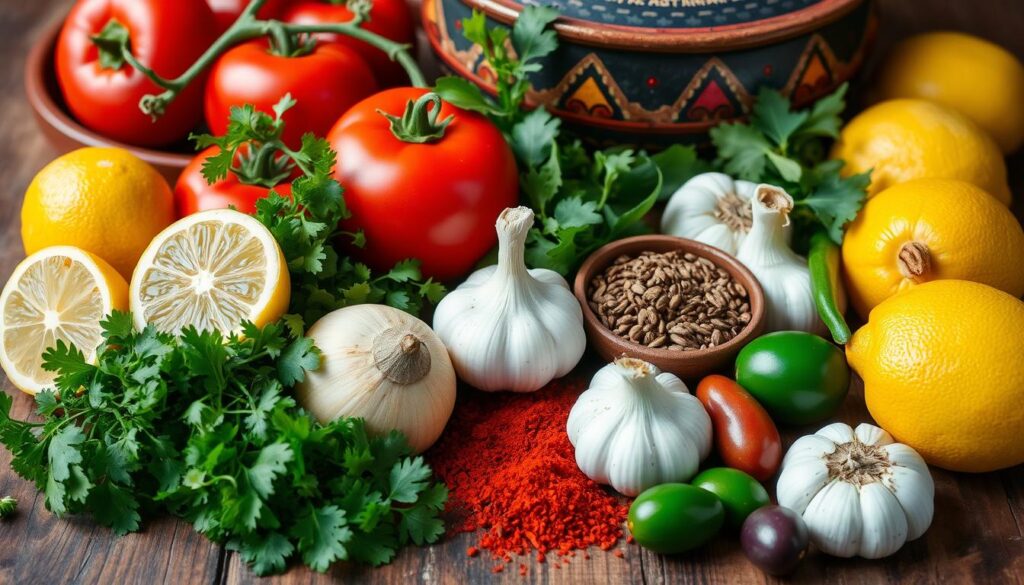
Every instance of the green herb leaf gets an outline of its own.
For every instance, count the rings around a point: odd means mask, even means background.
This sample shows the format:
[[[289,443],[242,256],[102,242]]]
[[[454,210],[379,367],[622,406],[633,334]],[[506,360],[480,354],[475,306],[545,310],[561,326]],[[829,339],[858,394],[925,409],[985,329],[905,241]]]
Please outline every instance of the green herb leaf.
[[[740,124],[721,124],[710,131],[711,140],[717,149],[719,158],[722,163],[726,173],[736,177],[755,182],[759,182],[763,179],[767,162],[767,154],[772,151],[772,146],[762,132],[753,127]]]
[[[301,517],[293,530],[292,535],[297,538],[297,547],[302,556],[304,563],[315,571],[324,572],[334,561],[347,559],[347,551],[344,545],[353,537],[353,533],[347,526],[345,512],[336,506],[327,506],[310,510]]]
[[[561,121],[555,118],[542,108],[538,108],[526,115],[522,121],[513,126],[511,133],[511,144],[518,160],[529,167],[533,167],[542,164],[551,157],[552,146],[559,133]]]
[[[313,344],[311,339],[303,337],[293,341],[283,351],[277,364],[277,375],[282,384],[289,386],[302,381],[306,370],[315,370],[319,368],[321,356],[319,351]]]
[[[752,124],[777,145],[785,152],[790,138],[797,129],[808,119],[809,113],[805,111],[793,112],[790,108],[790,101],[775,90],[762,88],[752,109]]]
[[[512,29],[511,42],[523,70],[529,72],[540,70],[540,65],[533,62],[548,55],[557,49],[558,43],[555,31],[549,27],[558,17],[560,12],[552,8],[530,5],[517,19]]]
[[[425,463],[421,456],[413,459],[406,459],[396,464],[392,469],[390,474],[391,492],[389,497],[393,500],[404,503],[412,503],[416,501],[421,491],[427,487],[431,474],[431,470]]]
[[[820,99],[813,105],[808,117],[800,127],[798,131],[800,135],[807,136],[837,138],[842,124],[841,115],[845,108],[845,96],[848,89],[848,84],[844,83],[834,93]]]
[[[842,243],[844,226],[855,219],[866,199],[866,191],[870,181],[870,172],[843,178],[837,172],[833,171],[825,174],[810,195],[799,201],[797,205],[803,205],[812,209],[820,221],[826,228],[830,238],[838,244]]]
[[[239,548],[242,560],[249,565],[256,574],[261,576],[284,571],[287,560],[292,554],[294,550],[293,544],[284,536],[276,532],[271,532],[263,537],[252,536]]]
[[[785,181],[794,182],[798,182],[802,179],[803,168],[800,163],[792,159],[769,150],[766,154],[769,159],[779,174]]]
[[[445,101],[458,107],[488,115],[497,115],[501,112],[485,95],[479,87],[464,78],[451,76],[440,77],[436,82],[434,90]]]
[[[260,497],[266,500],[274,493],[273,481],[286,471],[286,464],[292,460],[293,454],[290,445],[283,443],[273,443],[262,448],[253,466],[249,468],[248,473],[249,481]]]

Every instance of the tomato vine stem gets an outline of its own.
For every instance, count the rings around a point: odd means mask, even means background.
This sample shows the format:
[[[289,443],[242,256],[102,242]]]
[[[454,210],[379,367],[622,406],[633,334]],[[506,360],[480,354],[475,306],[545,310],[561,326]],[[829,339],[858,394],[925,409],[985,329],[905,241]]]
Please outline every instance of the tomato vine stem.
[[[164,90],[158,94],[144,95],[139,104],[141,111],[155,119],[164,113],[167,107],[181,92],[230,47],[245,41],[266,36],[292,36],[331,33],[348,36],[367,43],[384,52],[403,67],[414,87],[427,87],[426,79],[409,50],[411,45],[398,43],[360,27],[367,18],[372,2],[352,2],[353,18],[347,22],[330,24],[295,24],[272,20],[259,20],[255,14],[267,0],[252,0],[238,18],[185,72],[173,79],[166,79],[141,63],[131,52],[130,43],[125,40],[121,46],[121,54],[126,62]]]

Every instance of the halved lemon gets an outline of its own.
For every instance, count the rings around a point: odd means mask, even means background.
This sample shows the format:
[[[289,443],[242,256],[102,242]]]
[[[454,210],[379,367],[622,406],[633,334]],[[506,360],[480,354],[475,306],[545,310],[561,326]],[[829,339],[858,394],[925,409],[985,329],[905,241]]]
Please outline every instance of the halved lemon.
[[[136,327],[140,329],[151,323],[160,331],[177,334],[190,325],[200,330],[217,330],[225,334],[239,331],[243,321],[251,321],[259,326],[275,321],[286,311],[290,300],[290,280],[284,255],[269,230],[260,222],[248,215],[227,208],[196,213],[175,222],[155,237],[143,254],[133,273],[130,288],[131,308]]]
[[[85,354],[88,361],[95,360],[95,350],[102,340],[101,320],[113,310],[125,311],[128,307],[128,285],[122,276],[107,262],[81,249],[68,246],[54,246],[36,252],[20,263],[0,294],[0,330],[2,337],[0,348],[0,363],[13,384],[24,392],[33,394],[52,385],[57,373],[45,371],[42,366],[44,351],[60,340],[73,345]]]

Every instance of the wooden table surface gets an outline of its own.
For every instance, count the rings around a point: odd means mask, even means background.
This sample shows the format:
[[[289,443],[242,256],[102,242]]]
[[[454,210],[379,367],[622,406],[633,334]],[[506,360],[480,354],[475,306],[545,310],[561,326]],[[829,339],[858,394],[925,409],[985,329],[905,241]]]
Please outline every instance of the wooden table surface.
[[[526,559],[529,573],[521,578],[515,568],[497,576],[490,571],[495,564],[484,555],[470,560],[464,551],[476,540],[466,534],[423,549],[408,548],[389,566],[375,570],[337,565],[325,576],[297,566],[282,576],[260,580],[244,567],[238,556],[196,534],[189,525],[166,517],[146,524],[143,532],[116,539],[109,531],[80,518],[57,519],[44,508],[42,496],[9,469],[10,454],[0,448],[0,495],[13,495],[20,501],[16,516],[0,523],[0,584],[26,585],[64,583],[158,584],[317,583],[331,582],[422,583],[758,583],[774,582],[745,561],[734,537],[722,536],[703,549],[679,558],[664,558],[623,543],[623,558],[594,550],[589,561],[579,557],[558,569]],[[1024,583],[1024,466],[993,474],[965,475],[935,470],[936,495],[934,524],[923,538],[907,545],[893,557],[880,561],[844,560],[813,553],[790,580],[799,583]],[[7,64],[0,73],[0,170],[0,280],[5,280],[22,257],[18,212],[23,194],[31,177],[54,156],[35,124],[22,90],[23,61],[31,44],[48,25],[63,17],[71,0],[4,0],[0,9],[0,52]],[[881,0],[882,25],[880,49],[910,32],[937,29],[959,29],[990,38],[1024,58],[1024,0]],[[1024,155],[1010,158],[1011,182],[1017,197],[1014,209],[1018,217],[1024,217]],[[853,424],[868,420],[858,381],[838,419]],[[4,380],[4,391],[15,396],[14,416],[28,417],[33,402]],[[783,430],[787,443],[814,429]]]

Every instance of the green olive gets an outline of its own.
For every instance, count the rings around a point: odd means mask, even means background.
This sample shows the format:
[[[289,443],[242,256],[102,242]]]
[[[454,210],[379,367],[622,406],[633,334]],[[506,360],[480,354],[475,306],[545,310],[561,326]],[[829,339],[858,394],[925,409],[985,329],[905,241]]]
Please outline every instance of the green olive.
[[[698,547],[712,539],[719,531],[724,521],[725,511],[720,498],[708,491],[688,484],[670,483],[652,487],[639,495],[630,508],[628,516],[628,527],[637,543],[651,551],[663,554],[681,553]]]
[[[754,340],[741,350],[736,359],[736,381],[762,404],[776,422],[800,425],[819,422],[834,415],[847,395],[850,375],[843,351],[819,336],[803,332],[785,331],[765,335]]]
[[[740,528],[747,517],[754,511],[763,506],[770,504],[770,498],[764,487],[753,477],[739,470],[725,467],[707,469],[692,480],[692,485],[706,490],[716,495],[721,501],[725,509],[726,519],[729,525],[736,529]]]

